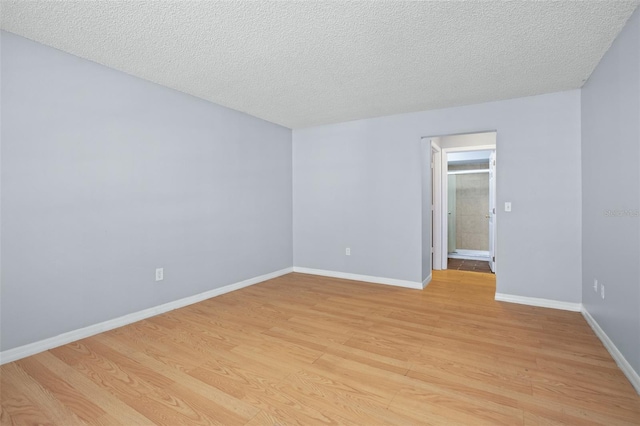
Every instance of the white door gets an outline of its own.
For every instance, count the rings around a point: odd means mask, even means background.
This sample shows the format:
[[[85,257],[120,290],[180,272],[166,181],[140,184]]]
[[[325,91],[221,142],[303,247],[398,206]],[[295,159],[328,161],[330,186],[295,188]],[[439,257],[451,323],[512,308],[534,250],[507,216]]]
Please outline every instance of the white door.
[[[456,250],[456,219],[457,215],[456,206],[456,175],[450,174],[452,175],[448,175],[448,210],[447,214],[448,218],[447,226],[448,238],[448,244],[447,249],[448,253],[454,253]]]
[[[432,269],[437,270],[443,269],[442,264],[442,253],[441,255],[442,245],[441,241],[442,235],[442,220],[441,215],[442,205],[441,160],[441,149],[433,140],[431,141],[432,151],[431,165],[432,169],[432,256]]]
[[[496,168],[496,152],[495,150],[490,153],[490,160],[489,167],[490,171],[489,176],[489,250],[490,259],[489,260],[491,271],[495,273],[496,269],[496,264],[495,249],[496,245],[495,238],[496,205],[496,180],[495,176]]]
[[[434,159],[436,152],[432,146],[431,157],[431,184],[432,182],[431,191],[431,264],[432,270],[435,269],[434,259],[436,227],[435,224],[435,192],[436,194],[435,185],[435,174]]]

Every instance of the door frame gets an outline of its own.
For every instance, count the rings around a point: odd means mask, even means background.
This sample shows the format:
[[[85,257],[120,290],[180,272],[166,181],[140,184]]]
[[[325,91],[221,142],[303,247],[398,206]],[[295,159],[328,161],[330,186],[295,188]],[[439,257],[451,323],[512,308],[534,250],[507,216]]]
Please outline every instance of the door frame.
[[[442,209],[441,205],[442,201],[442,151],[440,146],[431,138],[431,158],[432,180],[432,204],[431,208],[432,222],[432,261],[431,270],[439,270],[443,269],[442,264],[442,245],[441,241],[442,235]],[[446,270],[446,262],[444,266]]]
[[[491,271],[495,274],[496,272],[496,229],[497,205],[496,189],[497,185],[496,175],[497,163],[497,152],[495,149],[491,151],[489,169],[490,176],[489,189],[490,195],[489,210],[490,220],[489,227],[490,231],[489,240],[490,248],[489,246],[490,258],[489,263]]]
[[[440,213],[441,217],[440,240],[441,243],[440,252],[441,257],[440,262],[442,269],[447,269],[448,255],[448,217],[447,213],[448,209],[448,154],[455,152],[464,152],[490,150],[496,151],[496,158],[497,156],[496,144],[459,147],[443,148],[441,152],[441,206]],[[497,250],[497,207],[494,219],[494,233],[493,237],[494,243],[494,254]],[[494,262],[495,273],[497,273],[497,262]],[[497,172],[495,172],[495,177],[497,183]],[[494,193],[495,197],[497,201],[497,195]]]

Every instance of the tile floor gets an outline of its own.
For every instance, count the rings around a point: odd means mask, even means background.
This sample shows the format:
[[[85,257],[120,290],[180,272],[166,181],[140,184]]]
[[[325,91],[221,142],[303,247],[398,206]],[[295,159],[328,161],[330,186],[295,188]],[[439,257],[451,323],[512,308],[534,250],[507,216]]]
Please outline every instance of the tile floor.
[[[465,271],[469,271],[487,273],[492,273],[489,264],[489,262],[485,261],[470,260],[462,259],[456,259],[448,258],[448,269],[451,269]]]

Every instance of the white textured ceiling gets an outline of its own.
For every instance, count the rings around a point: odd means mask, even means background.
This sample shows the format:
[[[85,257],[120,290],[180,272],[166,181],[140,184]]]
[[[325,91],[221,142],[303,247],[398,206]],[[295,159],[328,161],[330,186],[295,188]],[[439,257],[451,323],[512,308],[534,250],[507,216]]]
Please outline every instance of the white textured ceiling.
[[[547,93],[581,87],[635,8],[639,1],[469,2],[224,2],[202,1],[1,1],[1,28],[101,64],[291,128]]]

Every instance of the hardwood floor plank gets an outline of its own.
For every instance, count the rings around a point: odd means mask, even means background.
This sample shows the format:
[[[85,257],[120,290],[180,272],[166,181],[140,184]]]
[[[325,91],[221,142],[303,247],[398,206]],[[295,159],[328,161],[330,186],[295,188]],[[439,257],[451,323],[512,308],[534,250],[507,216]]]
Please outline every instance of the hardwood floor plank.
[[[605,415],[589,410],[562,403],[551,397],[541,398],[533,396],[532,397],[522,398],[519,402],[519,406],[524,412],[537,417],[539,422],[546,425],[546,422],[557,423],[568,425],[606,425],[627,426],[638,425],[637,421],[629,422],[621,419]]]
[[[389,357],[357,348],[345,345],[336,345],[327,347],[325,353],[338,357],[350,360],[393,373],[402,375],[406,375],[410,368],[411,360],[400,360],[394,357]]]
[[[172,368],[181,371],[185,371],[191,369],[196,368],[205,362],[206,358],[206,353],[202,353],[187,342],[181,341],[174,341],[166,339],[161,341],[144,337],[132,336],[132,334],[125,331],[127,329],[116,329],[97,336],[99,341],[110,337],[119,338],[128,343],[129,345],[137,348],[146,355],[164,364],[170,364]]]
[[[29,357],[15,362],[23,371],[33,378],[37,378],[38,383],[61,403],[72,411],[77,416],[85,422],[91,422],[93,418],[98,418],[107,414],[103,409],[96,405],[81,392],[74,388],[70,383],[51,371],[39,362],[36,357]]]
[[[489,365],[466,361],[462,361],[454,358],[446,359],[436,356],[428,355],[423,352],[411,365],[411,372],[415,374],[436,375],[440,377],[444,377],[449,381],[455,381],[456,377],[462,381],[474,381],[489,384],[515,392],[523,394],[532,394],[532,389],[531,380],[522,373],[521,370],[515,369],[503,368],[497,364]]]
[[[554,378],[547,375],[536,374],[532,379],[533,395],[540,397],[552,396],[557,401],[567,401],[571,406],[580,407],[590,411],[602,413],[615,418],[626,420],[640,419],[640,407],[638,403],[638,398],[632,395],[623,395],[612,393],[602,392],[602,388],[595,384],[590,384],[565,378]]]
[[[72,410],[52,394],[36,380],[30,376],[16,363],[12,363],[2,370],[2,377],[1,381],[3,390],[8,382],[15,390],[24,395],[28,395],[28,398],[41,412],[46,413],[47,418],[54,424],[72,425],[85,425],[86,423],[79,419]]]
[[[47,351],[34,356],[39,362],[80,392],[88,397],[94,403],[107,413],[117,416],[117,420],[124,425],[145,425],[153,423],[149,419],[144,416],[111,393],[108,389],[97,384],[86,376],[80,369],[73,367],[65,363],[49,351]]]
[[[315,367],[302,370],[287,378],[287,382],[291,383],[295,390],[310,397],[309,403],[313,403],[314,398],[322,398],[327,401],[334,407],[338,408],[341,415],[349,418],[361,425],[390,424],[402,425],[415,423],[415,419],[400,413],[394,413],[387,408],[392,399],[394,392],[389,393],[383,397],[374,393],[375,389],[364,384],[350,380]]]
[[[0,389],[2,397],[2,408],[0,412],[0,424],[5,425],[41,425],[45,426],[54,425],[51,415],[34,403],[31,398],[22,392],[8,380],[0,385]]]
[[[50,350],[50,352],[66,363],[74,367],[92,381],[102,387],[106,388],[120,399],[141,397],[145,394],[154,390],[154,388],[141,379],[122,368],[114,361],[101,357],[97,354],[93,353],[82,343],[76,342],[74,343]]]
[[[303,403],[295,396],[284,394],[277,389],[278,380],[273,378],[266,378],[258,372],[249,371],[238,365],[219,365],[205,366],[190,373],[193,377],[214,387],[259,409],[261,413],[261,418],[278,419],[274,424],[306,424],[331,423],[330,419],[314,405],[307,405]]]
[[[177,383],[165,389],[159,389],[143,397],[142,401],[136,401],[134,407],[157,424],[178,425],[226,425],[243,424],[247,422],[247,418],[222,405],[220,402],[194,391],[189,387]]]
[[[410,413],[418,419],[433,419],[435,424],[486,425],[519,425],[523,423],[523,415],[522,410],[515,408],[507,408],[490,404],[483,404],[466,397],[442,392],[439,388],[429,390],[421,388],[408,388],[401,391],[394,399],[389,408],[393,411]]]
[[[634,390],[630,382],[629,383],[624,375],[617,365],[597,366],[589,365],[576,368],[576,363],[571,361],[548,357],[538,357],[536,370],[541,373],[546,373],[552,376],[572,378],[578,380],[583,380],[590,383],[597,383],[599,387],[603,387],[613,393],[624,395],[628,395],[633,394]]]
[[[422,291],[293,273],[72,343],[0,367],[0,424],[178,425],[183,424],[267,425],[301,424],[404,425],[640,425],[640,398],[580,314],[495,301],[495,275],[461,271],[435,271],[430,285]]]
[[[114,335],[99,336],[110,346],[115,348],[120,352],[142,364],[147,365],[180,385],[189,389],[199,394],[204,395],[241,417],[247,420],[255,416],[259,410],[240,400],[232,397],[216,388],[196,379],[186,371],[174,367],[174,362],[165,360],[171,357],[171,352],[160,360],[149,356],[137,350],[135,346],[130,346],[130,342],[120,336]],[[178,385],[172,385],[173,388]]]

